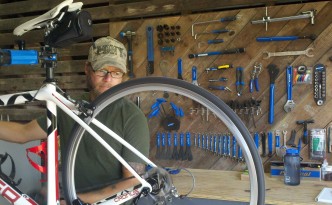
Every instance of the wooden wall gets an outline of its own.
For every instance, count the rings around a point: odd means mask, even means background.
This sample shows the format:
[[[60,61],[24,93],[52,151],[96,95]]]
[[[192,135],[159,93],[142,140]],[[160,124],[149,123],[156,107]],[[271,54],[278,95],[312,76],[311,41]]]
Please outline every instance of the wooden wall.
[[[146,76],[147,56],[146,26],[169,25],[181,25],[181,40],[175,43],[175,50],[174,55],[168,54],[161,56],[157,42],[156,30],[154,30],[155,71],[152,76],[163,76],[159,63],[163,60],[168,60],[169,66],[167,77],[177,78],[177,58],[183,58],[183,79],[191,83],[191,72],[192,66],[198,67],[198,84],[205,89],[209,84],[207,79],[224,77],[229,78],[227,82],[218,84],[228,86],[233,92],[217,91],[210,91],[224,101],[237,100],[242,101],[252,98],[262,101],[261,106],[262,114],[255,116],[256,129],[251,122],[247,128],[252,132],[283,130],[290,132],[293,128],[298,131],[297,139],[302,135],[302,126],[296,124],[296,120],[314,119],[315,123],[309,125],[309,129],[326,127],[332,121],[331,106],[331,89],[332,76],[331,72],[332,40],[331,36],[332,26],[332,2],[328,1],[295,4],[291,1],[286,5],[281,1],[213,1],[159,1],[145,2],[91,0],[83,1],[85,9],[91,13],[94,20],[94,37],[99,37],[109,35],[118,39],[127,44],[126,39],[120,37],[119,32],[129,30],[134,31],[138,34],[133,38],[134,66],[134,71],[137,78]],[[26,40],[27,49],[38,49],[42,41],[42,31],[32,31],[20,37],[13,36],[11,32],[18,25],[52,8],[62,1],[44,1],[31,0],[14,2],[0,1],[0,48],[17,48],[14,44],[15,40],[22,39]],[[287,65],[297,66],[302,65],[313,66],[319,62],[327,66],[327,100],[323,106],[317,106],[313,99],[313,90],[312,85],[294,85],[293,90],[293,98],[296,104],[295,110],[290,113],[285,113],[283,107],[287,99],[285,69]],[[59,49],[59,60],[56,74],[60,86],[75,97],[86,91],[85,77],[82,71],[90,42],[84,42],[76,44],[64,49]],[[6,67],[2,66],[0,70],[0,93],[2,94],[40,88],[45,72],[38,66],[16,66]],[[224,158],[193,147],[194,160],[190,162],[186,161],[158,160],[160,164],[167,166],[180,166],[211,169],[242,170],[246,165],[233,160]],[[177,96],[171,96],[170,100],[184,108],[185,116],[181,121],[180,131],[188,131],[198,133],[222,133],[226,131],[219,122],[215,122],[213,116],[207,121],[199,116],[190,115],[191,102]],[[313,9],[317,10],[314,26],[310,24],[308,19],[270,23],[266,32],[264,24],[252,25],[250,21],[264,18],[266,4],[268,8],[268,14],[271,18],[297,15],[301,12]],[[269,76],[266,68],[269,63],[275,63],[280,69],[280,74],[276,81],[275,106],[275,121],[273,125],[268,124],[269,88]],[[2,118],[18,121],[26,121],[44,113],[43,109],[27,106],[16,107],[1,110]],[[234,35],[225,34],[215,35],[200,35],[196,41],[191,35],[191,23],[213,20],[224,17],[236,15],[240,18],[232,22],[206,24],[194,27],[197,32],[202,32],[225,28],[235,31]],[[316,41],[304,40],[260,43],[254,39],[259,36],[310,35],[317,35]],[[262,51],[272,52],[281,51],[303,50],[314,47],[314,57],[299,56],[273,57],[266,60],[262,58]],[[259,77],[260,88],[260,92],[249,93],[248,86],[251,71],[255,62],[262,62],[263,70]],[[246,52],[242,54],[212,56],[189,59],[188,54],[222,50],[239,47],[245,48]],[[245,84],[243,95],[239,98],[236,94],[235,81],[235,68],[239,66],[243,67]],[[155,132],[161,131],[157,117],[149,120],[151,131],[151,156],[153,160],[156,150],[155,145]],[[233,64],[233,68],[223,71],[204,73],[205,68],[221,64]],[[147,115],[150,111],[150,107],[156,96],[146,95],[142,100],[142,109]],[[225,43],[199,47],[197,43],[216,38],[223,38]],[[268,171],[269,160],[281,160],[274,156],[262,158]],[[304,146],[302,156],[306,159],[308,146]]]

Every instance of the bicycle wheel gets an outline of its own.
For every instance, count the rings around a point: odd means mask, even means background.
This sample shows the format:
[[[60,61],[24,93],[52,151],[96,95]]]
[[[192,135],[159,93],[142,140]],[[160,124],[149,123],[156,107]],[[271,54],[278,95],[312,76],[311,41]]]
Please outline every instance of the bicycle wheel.
[[[91,119],[87,119],[88,125],[93,117],[94,118],[107,106],[111,103],[119,99],[135,93],[150,91],[154,92],[158,91],[165,92],[174,93],[178,95],[184,96],[197,102],[211,111],[216,117],[224,123],[227,128],[235,137],[239,146],[242,148],[244,157],[249,174],[250,182],[249,188],[250,188],[248,200],[251,205],[263,205],[265,202],[265,188],[264,171],[260,156],[248,130],[237,115],[224,102],[214,95],[204,89],[184,81],[175,79],[159,77],[146,77],[127,81],[110,89],[97,98],[92,104],[96,107],[95,111]],[[74,168],[73,163],[75,163],[76,151],[80,141],[85,131],[82,127],[76,126],[65,153],[66,159],[63,166],[63,184],[65,196],[68,204],[77,198],[74,179]]]

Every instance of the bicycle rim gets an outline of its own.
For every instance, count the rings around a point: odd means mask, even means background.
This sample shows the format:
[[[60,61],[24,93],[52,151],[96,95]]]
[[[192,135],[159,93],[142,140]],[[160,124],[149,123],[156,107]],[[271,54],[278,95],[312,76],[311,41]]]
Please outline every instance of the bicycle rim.
[[[88,125],[90,123],[92,118],[96,116],[109,104],[121,98],[135,93],[147,91],[158,91],[176,93],[180,95],[185,96],[199,103],[204,106],[212,112],[226,125],[228,129],[236,138],[237,142],[242,149],[250,179],[250,205],[263,205],[265,202],[265,188],[264,171],[260,156],[249,132],[241,120],[224,102],[214,95],[204,89],[181,80],[159,77],[146,77],[127,81],[119,85],[113,87],[101,95],[92,103],[96,108],[93,117],[87,120]],[[79,143],[84,133],[84,129],[81,127],[76,125],[67,146],[65,154],[66,158],[63,165],[63,181],[64,193],[68,204],[69,203],[77,198],[74,180],[74,164]]]

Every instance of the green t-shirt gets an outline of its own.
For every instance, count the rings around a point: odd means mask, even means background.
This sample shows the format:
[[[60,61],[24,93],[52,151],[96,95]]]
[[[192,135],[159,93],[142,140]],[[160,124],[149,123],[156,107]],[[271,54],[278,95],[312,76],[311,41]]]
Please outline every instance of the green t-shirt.
[[[122,178],[122,164],[112,155],[96,140],[86,132],[83,137],[78,152],[75,171],[75,181],[77,191],[89,189],[89,188],[111,183],[116,181]],[[96,118],[120,136],[137,149],[143,154],[148,157],[150,141],[150,138],[147,120],[141,110],[133,103],[126,99],[119,99],[106,107]],[[58,130],[60,138],[61,149],[62,153],[69,138],[71,131],[74,126],[74,121],[70,118],[61,110],[57,108],[58,112]],[[99,129],[97,129],[97,133],[118,153],[128,162],[143,162],[142,160],[114,139]],[[39,124],[46,132],[46,116],[38,119]],[[67,156],[62,156],[63,159]]]

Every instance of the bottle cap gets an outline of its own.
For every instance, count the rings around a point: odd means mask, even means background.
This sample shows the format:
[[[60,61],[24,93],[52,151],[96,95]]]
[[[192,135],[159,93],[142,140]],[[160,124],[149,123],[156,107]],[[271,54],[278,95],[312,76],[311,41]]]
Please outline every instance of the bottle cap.
[[[295,155],[299,154],[299,153],[298,149],[287,149],[286,152],[286,154]]]

